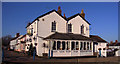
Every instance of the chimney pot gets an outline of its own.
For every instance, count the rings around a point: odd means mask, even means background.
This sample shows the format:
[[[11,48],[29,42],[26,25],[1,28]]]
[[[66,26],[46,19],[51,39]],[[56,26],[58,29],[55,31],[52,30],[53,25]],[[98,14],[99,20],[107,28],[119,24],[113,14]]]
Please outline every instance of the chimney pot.
[[[57,13],[58,12],[60,15],[62,12],[60,6],[59,5]]]

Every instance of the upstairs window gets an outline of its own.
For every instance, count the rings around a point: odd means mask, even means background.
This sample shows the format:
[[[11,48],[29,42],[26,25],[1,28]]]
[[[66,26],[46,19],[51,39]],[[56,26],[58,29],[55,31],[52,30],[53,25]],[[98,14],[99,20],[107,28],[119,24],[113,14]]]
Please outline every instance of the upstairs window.
[[[84,34],[84,25],[82,25],[81,28],[81,34]]]
[[[52,22],[52,28],[51,32],[55,32],[56,30],[56,22],[54,22],[56,21]]]
[[[72,32],[72,24],[68,24],[68,33]]]
[[[31,30],[31,34],[33,34],[33,27]]]

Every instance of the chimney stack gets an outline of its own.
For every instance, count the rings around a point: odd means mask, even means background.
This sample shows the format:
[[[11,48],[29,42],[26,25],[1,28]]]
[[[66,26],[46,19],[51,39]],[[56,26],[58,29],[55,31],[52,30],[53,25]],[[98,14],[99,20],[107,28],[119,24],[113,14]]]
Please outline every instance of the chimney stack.
[[[16,33],[16,37],[19,37],[21,35],[18,33]]]
[[[60,15],[62,12],[60,6],[59,5],[57,13],[58,12]]]
[[[83,10],[83,8],[80,14],[83,18],[85,18],[85,14]]]

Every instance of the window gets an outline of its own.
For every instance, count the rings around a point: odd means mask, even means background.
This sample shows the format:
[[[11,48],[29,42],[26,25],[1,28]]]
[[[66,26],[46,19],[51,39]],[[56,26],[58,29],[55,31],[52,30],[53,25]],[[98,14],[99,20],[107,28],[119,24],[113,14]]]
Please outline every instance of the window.
[[[82,24],[81,29],[81,34],[84,34],[84,26]]]
[[[80,42],[80,50],[83,50],[83,42]]]
[[[60,49],[61,42],[59,41],[57,41],[57,50],[61,50]]]
[[[65,50],[65,41],[62,41],[62,50]]]
[[[76,50],[79,50],[79,42],[76,42]]]
[[[86,42],[84,42],[84,50],[86,50]]]
[[[72,32],[72,24],[70,24],[72,23],[68,24],[68,33],[71,32]]]
[[[70,42],[67,42],[67,50],[70,50]]]
[[[92,43],[90,43],[90,50],[92,50]]]
[[[56,41],[54,41],[53,48],[53,50],[56,50]]]
[[[30,34],[32,37],[33,33],[33,27],[31,30],[31,34]]]
[[[32,42],[32,39],[30,37],[29,41]]]
[[[52,22],[52,28],[51,32],[55,32],[56,30],[56,22],[54,22],[56,21]]]
[[[72,48],[70,49],[75,50],[75,42],[72,42],[71,48],[72,46]]]
[[[89,42],[87,42],[87,50],[89,50]]]
[[[26,48],[29,49],[29,47]]]
[[[103,50],[106,50],[106,48],[103,48]]]

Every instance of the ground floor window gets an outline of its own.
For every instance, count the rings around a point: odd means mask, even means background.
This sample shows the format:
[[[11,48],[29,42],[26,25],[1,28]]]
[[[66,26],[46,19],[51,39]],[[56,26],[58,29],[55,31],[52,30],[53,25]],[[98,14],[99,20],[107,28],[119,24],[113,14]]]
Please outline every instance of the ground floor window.
[[[83,42],[80,42],[80,50],[83,50]]]
[[[60,49],[61,42],[59,41],[57,41],[57,50],[61,50]]]
[[[75,50],[75,42],[70,42],[72,43],[71,46],[71,50]]]
[[[53,44],[53,50],[56,50],[56,41],[54,41]]]
[[[79,50],[79,42],[76,42],[76,50]]]
[[[84,42],[84,50],[86,50],[86,42]]]
[[[65,41],[62,41],[62,50],[65,50]]]
[[[87,42],[87,50],[89,50],[89,42]]]
[[[67,50],[70,50],[70,42],[67,41],[66,45],[67,43]]]
[[[90,43],[90,50],[92,50],[92,43]]]
[[[92,50],[92,43],[90,42],[81,42],[75,41],[77,42],[73,41],[69,42],[71,41],[53,41],[53,45],[52,49],[55,50]]]

